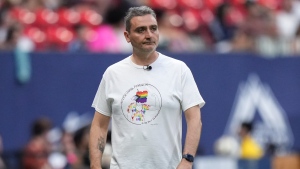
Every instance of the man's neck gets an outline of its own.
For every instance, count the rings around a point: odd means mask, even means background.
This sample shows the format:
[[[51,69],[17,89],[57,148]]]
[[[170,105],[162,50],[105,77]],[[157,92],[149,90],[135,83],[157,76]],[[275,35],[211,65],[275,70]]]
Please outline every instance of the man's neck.
[[[133,53],[131,58],[132,60],[135,64],[144,66],[145,65],[149,65],[151,64],[158,58],[159,54],[155,51],[154,51],[150,53],[142,53],[138,52],[140,53],[135,52]]]

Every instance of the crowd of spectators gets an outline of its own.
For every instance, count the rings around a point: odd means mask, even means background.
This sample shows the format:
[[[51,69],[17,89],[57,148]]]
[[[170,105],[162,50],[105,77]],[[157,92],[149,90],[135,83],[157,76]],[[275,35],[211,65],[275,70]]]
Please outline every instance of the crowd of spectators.
[[[76,124],[72,124],[75,122],[64,123],[61,127],[54,127],[52,121],[49,117],[41,117],[37,118],[31,123],[30,130],[31,134],[28,140],[18,152],[13,152],[9,155],[7,151],[2,157],[2,147],[1,136],[0,139],[0,169],[12,169],[16,168],[29,169],[90,169],[89,152],[89,136],[90,124],[83,122],[88,119],[81,118],[77,118],[80,122],[76,121]],[[112,151],[111,144],[111,136],[109,131],[108,133],[107,142],[103,156],[103,162],[102,169],[108,169],[109,167]]]
[[[159,23],[160,39],[158,50],[165,50],[173,52],[215,52],[219,53],[238,52],[254,52],[266,57],[295,56],[300,54],[300,0],[295,0],[1,0],[0,5],[0,50],[13,50],[17,48],[26,51],[54,51],[128,53],[132,50],[123,35],[124,27],[123,18],[128,7],[140,5],[146,5],[152,7],[157,13],[157,18]]]

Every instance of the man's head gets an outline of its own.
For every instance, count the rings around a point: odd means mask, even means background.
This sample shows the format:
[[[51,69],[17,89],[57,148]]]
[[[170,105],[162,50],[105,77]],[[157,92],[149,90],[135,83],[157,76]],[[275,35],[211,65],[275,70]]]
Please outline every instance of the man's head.
[[[243,137],[247,135],[251,134],[253,128],[253,124],[250,122],[243,122],[241,125],[239,133],[240,136]]]
[[[31,132],[32,136],[45,136],[50,129],[52,128],[52,124],[51,120],[45,117],[41,117],[43,118],[39,118],[34,121],[31,127]]]
[[[156,14],[154,12],[151,8],[144,6],[140,6],[142,7],[133,7],[129,9],[127,14],[125,18],[125,22],[126,30],[124,33],[125,39],[126,37],[127,42],[131,43],[134,52],[145,52],[147,53],[155,51],[157,46],[158,46],[159,34],[157,22],[156,18]]]
[[[134,17],[139,16],[152,15],[156,20],[156,15],[154,11],[150,8],[146,6],[141,6],[139,7],[133,7],[129,8],[128,13],[127,11],[125,18],[124,16],[125,23],[125,27],[127,32],[129,32],[131,27],[131,19]]]

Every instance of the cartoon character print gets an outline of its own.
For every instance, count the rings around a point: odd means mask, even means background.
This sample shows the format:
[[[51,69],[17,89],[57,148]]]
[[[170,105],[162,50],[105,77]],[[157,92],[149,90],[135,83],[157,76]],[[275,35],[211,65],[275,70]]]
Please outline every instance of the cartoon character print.
[[[160,112],[162,105],[162,100],[161,95],[157,88],[156,87],[152,85],[147,83],[142,83],[144,84],[139,84],[135,85],[131,88],[128,89],[124,94],[121,100],[121,109],[124,116],[127,120],[133,124],[140,125],[148,124],[154,121],[158,116]]]
[[[139,122],[144,122],[145,120],[145,115],[147,111],[148,110],[149,110],[151,106],[147,104],[144,104],[147,102],[148,92],[149,91],[137,91],[135,96],[132,97],[132,100],[136,101],[132,103],[128,106],[127,112],[130,117],[129,117],[132,121]]]

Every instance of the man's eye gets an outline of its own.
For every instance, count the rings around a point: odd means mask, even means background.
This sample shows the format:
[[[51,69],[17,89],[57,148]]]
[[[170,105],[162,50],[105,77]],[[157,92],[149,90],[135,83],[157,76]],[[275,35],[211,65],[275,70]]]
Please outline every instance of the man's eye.
[[[157,29],[157,27],[152,27],[151,29],[152,31],[156,31]]]
[[[137,28],[137,32],[141,33],[145,30],[143,28],[139,28],[138,30]]]

